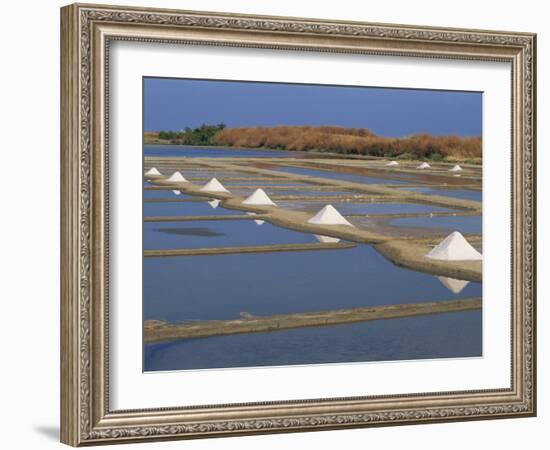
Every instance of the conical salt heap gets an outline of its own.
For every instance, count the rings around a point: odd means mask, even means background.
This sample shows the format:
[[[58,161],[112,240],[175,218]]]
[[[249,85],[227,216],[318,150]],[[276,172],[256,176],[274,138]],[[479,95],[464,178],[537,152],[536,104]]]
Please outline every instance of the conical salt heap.
[[[396,166],[400,164],[396,161],[392,161],[388,163],[387,162],[386,166]]]
[[[320,235],[314,235],[319,242],[324,243],[336,243],[340,242],[340,239],[338,238],[328,236]]]
[[[199,189],[201,190],[199,191],[218,192],[223,192],[227,193],[231,192],[227,190],[216,178],[212,178],[206,185]]]
[[[327,205],[319,211],[315,216],[308,220],[308,223],[314,224],[335,225],[345,225],[354,226],[349,222],[331,205]]]
[[[243,201],[242,204],[255,205],[264,205],[277,206],[268,196],[263,189],[259,188],[252,194]]]
[[[158,176],[163,175],[154,167],[150,168],[145,174],[145,176]]]
[[[449,171],[454,172],[462,171],[463,170],[460,165],[456,165],[454,166],[450,169],[449,170]]]
[[[215,209],[219,206],[220,202],[220,200],[216,199],[214,200],[206,202],[214,209]]]
[[[442,277],[438,276],[437,279],[448,289],[455,294],[459,294],[469,283],[469,281],[464,280],[460,280],[446,277]]]
[[[416,169],[422,169],[431,168],[431,166],[426,162],[421,163],[418,167],[417,165]]]
[[[188,182],[179,171],[175,171],[167,180],[167,181],[174,182]]]
[[[473,247],[467,241],[460,232],[455,231],[445,238],[440,244],[436,246],[428,253],[425,256],[431,259],[455,261],[468,260],[482,260],[482,255]]]

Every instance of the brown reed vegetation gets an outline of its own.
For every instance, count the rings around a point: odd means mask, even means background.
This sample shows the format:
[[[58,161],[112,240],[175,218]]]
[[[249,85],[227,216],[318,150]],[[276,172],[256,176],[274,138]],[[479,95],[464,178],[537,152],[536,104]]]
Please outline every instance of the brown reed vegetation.
[[[394,138],[378,136],[366,128],[348,128],[332,126],[277,126],[275,127],[227,128],[220,131],[211,139],[214,144],[227,146],[251,148],[257,148],[261,147],[286,150],[331,152],[349,154],[408,159],[429,159],[476,160],[482,158],[482,142],[481,137],[462,137],[453,135],[437,136],[426,134],[417,134],[401,138]]]

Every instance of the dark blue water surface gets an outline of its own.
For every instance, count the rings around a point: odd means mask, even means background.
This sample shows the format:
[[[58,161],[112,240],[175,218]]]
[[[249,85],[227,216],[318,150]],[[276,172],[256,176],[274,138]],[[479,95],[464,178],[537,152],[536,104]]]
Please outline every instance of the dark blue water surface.
[[[144,217],[173,216],[191,216],[218,215],[243,214],[243,212],[241,211],[225,209],[221,205],[214,209],[206,200],[203,202],[143,202],[143,213]],[[172,195],[175,199],[180,197],[173,194],[172,191],[165,191],[165,196],[169,196]]]
[[[268,187],[262,189],[270,196],[303,196],[307,197],[322,196],[353,196],[353,194],[348,191],[316,191],[292,189],[271,189]],[[237,187],[232,191],[237,195],[245,196],[252,193],[256,189],[240,189]]]
[[[397,179],[384,178],[364,175],[339,172],[335,172],[334,170],[321,170],[298,167],[284,167],[283,166],[270,169],[279,171],[304,175],[323,178],[342,180],[366,184],[406,184],[411,182],[401,178]]]
[[[481,283],[469,283],[456,295],[434,276],[399,268],[390,263],[369,246],[360,246],[353,249],[163,258],[144,258],[144,318],[164,320],[170,322],[239,318],[241,311],[260,316],[308,311],[318,311],[374,305],[406,303],[468,297],[481,295]],[[474,311],[332,326],[217,337],[144,345],[144,370],[166,370],[362,361],[400,360],[426,358],[481,356],[481,311]]]
[[[171,323],[239,318],[242,312],[260,316],[369,306],[432,301],[481,296],[481,283],[462,284],[439,279],[434,276],[401,268],[391,263],[370,246],[360,245],[351,249],[169,257],[144,257],[143,262],[143,318],[162,320]],[[427,358],[481,356],[482,315],[480,311],[472,311],[332,326],[186,340],[144,345],[144,371],[302,364],[401,360]],[[277,227],[265,222],[259,226],[252,218],[244,219],[167,222],[147,222],[143,224],[145,249],[227,247],[318,242],[313,235]],[[322,195],[351,194],[343,191],[309,191],[306,184],[233,171],[197,170],[191,167],[186,171],[184,162],[181,170],[184,176],[201,184],[214,175],[224,183],[224,178],[247,178],[242,182],[227,182],[229,190],[248,195],[252,190],[241,186],[287,186],[287,190],[264,188],[269,195],[310,195],[313,201],[277,201],[281,207],[315,213],[327,204],[313,197]],[[304,153],[278,150],[236,149],[149,145],[144,147],[145,156],[187,156],[191,165],[194,157],[269,157],[299,158],[311,156]],[[245,214],[241,211],[213,207],[205,201],[143,202],[143,216],[204,216]],[[418,204],[333,202],[342,215],[361,214],[453,212],[447,208]],[[465,232],[480,232],[481,217],[459,217],[405,218],[391,220],[390,225],[455,229]],[[276,167],[280,171],[363,183],[404,184],[408,181],[302,168]],[[145,199],[197,199],[184,194],[176,195],[170,190],[144,190]],[[440,195],[482,195],[474,191],[430,189],[425,192]]]
[[[280,178],[259,176],[259,175],[236,172],[232,173],[226,172],[209,172],[207,173],[194,173],[184,175],[190,180],[193,180],[197,182],[204,180],[209,180],[215,176],[219,181],[224,182],[224,180],[229,180],[225,182],[232,182],[231,179],[239,178],[248,183],[253,182],[260,181],[271,182],[280,180]]]
[[[176,194],[170,189],[156,189],[152,190],[143,190],[143,197],[146,199],[157,199],[161,198],[174,199],[195,199],[198,197],[180,193]]]
[[[252,158],[265,157],[274,158],[272,157],[294,158],[303,157],[306,152],[300,152],[280,150],[262,149],[231,148],[215,147],[190,147],[174,145],[144,145],[144,155],[149,156],[206,157],[225,157],[229,158],[240,157],[247,157]]]
[[[241,220],[168,222],[144,222],[144,249],[153,249],[204,248],[211,247],[227,247],[298,243],[311,243],[318,242],[313,235],[273,226],[268,222],[251,220]]]
[[[453,210],[447,208],[429,205],[419,204],[411,204],[407,203],[403,204],[393,203],[374,203],[360,202],[356,203],[346,202],[334,202],[330,203],[343,215],[358,214],[402,214],[407,213],[452,212]],[[317,212],[325,206],[328,202],[306,201],[298,201],[286,200],[277,202],[280,207],[295,210],[313,212]]]
[[[304,188],[311,187],[311,184],[277,181],[277,179],[265,179],[267,180],[255,181],[247,181],[239,182],[227,181],[226,184],[228,186],[233,186],[237,188],[241,186],[252,186],[260,188],[268,189],[273,186],[280,187],[287,187],[291,188],[296,187]]]
[[[393,226],[412,227],[435,228],[439,228],[451,231],[459,231],[463,233],[482,233],[482,216],[435,216],[433,217],[425,217],[403,218],[394,219],[389,223]]]
[[[290,190],[271,190],[268,188],[264,189],[271,194],[276,195],[284,195],[307,196],[345,196],[349,197],[354,195],[351,191],[325,191],[288,189]]]
[[[406,190],[414,191],[419,193],[431,195],[444,196],[468,200],[472,200],[482,202],[482,191],[459,189],[449,189],[427,188],[421,188],[407,187]]]
[[[341,325],[328,327],[296,329],[267,333],[259,333],[217,337],[144,345],[144,371],[195,369],[204,368],[239,367],[369,361],[463,357],[482,356],[482,311],[471,311]]]
[[[283,314],[297,312],[328,310],[386,304],[410,303],[481,295],[481,284],[471,282],[458,296],[453,294],[434,276],[397,267],[369,246],[362,245],[351,249],[178,257],[144,258],[144,318],[174,322],[191,320],[230,319],[239,317],[239,313],[244,311],[256,315]]]

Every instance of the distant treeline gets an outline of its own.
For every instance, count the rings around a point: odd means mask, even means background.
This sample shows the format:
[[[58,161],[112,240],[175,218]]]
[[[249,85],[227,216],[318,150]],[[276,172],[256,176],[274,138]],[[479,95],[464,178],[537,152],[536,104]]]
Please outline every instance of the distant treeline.
[[[159,140],[168,141],[173,144],[190,145],[212,145],[214,136],[226,127],[224,123],[221,123],[216,125],[210,125],[204,124],[196,128],[190,128],[188,127],[181,131],[159,131],[157,135]],[[147,134],[151,135],[153,133],[145,133],[147,138]]]
[[[217,125],[204,124],[194,129],[188,128],[179,132],[171,131],[145,132],[145,143],[167,143],[187,145],[218,145],[251,148],[265,148],[304,151],[310,150],[355,155],[365,155],[400,159],[463,160],[482,160],[482,137],[462,137],[453,135],[437,136],[426,134],[417,134],[400,138],[382,137],[365,128],[349,128],[333,126],[290,126],[235,128],[226,128],[225,124],[221,123]]]
[[[439,136],[434,136],[427,134],[417,134],[401,138],[391,138],[378,136],[369,130],[362,128],[349,128],[330,126],[278,126],[276,127],[228,128],[222,130],[214,136],[213,143],[220,145],[240,147],[262,147],[301,151],[313,150],[339,153],[408,159],[429,159],[436,160],[445,158],[470,160],[481,159],[482,155],[482,144],[481,137],[462,137],[453,135]]]

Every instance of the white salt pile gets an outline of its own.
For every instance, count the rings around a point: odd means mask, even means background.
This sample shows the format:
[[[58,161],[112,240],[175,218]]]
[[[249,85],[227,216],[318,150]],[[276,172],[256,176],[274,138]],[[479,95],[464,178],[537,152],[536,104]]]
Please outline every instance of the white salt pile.
[[[201,188],[200,189],[201,191],[214,192],[224,192],[229,193],[229,192],[216,178],[212,178],[208,183]]]
[[[452,260],[456,261],[467,260],[482,260],[482,255],[473,247],[467,241],[460,232],[455,231],[445,238],[441,243],[436,246],[428,253],[425,256],[431,259],[444,260]]]
[[[220,200],[216,199],[214,200],[206,202],[214,209],[215,209],[219,206],[220,202]]]
[[[162,174],[154,167],[150,169],[144,174],[147,176],[158,176]]]
[[[397,166],[400,164],[396,161],[392,161],[388,163],[387,162],[386,166]]]
[[[416,169],[422,169],[431,168],[431,167],[428,163],[425,162],[421,163],[418,167],[417,165]]]
[[[464,280],[460,280],[446,277],[442,277],[438,276],[437,279],[448,289],[455,294],[459,294],[469,283],[469,281]]]
[[[319,242],[324,243],[336,243],[340,242],[340,239],[338,238],[328,236],[320,235],[314,235]]]
[[[175,171],[167,180],[167,181],[174,182],[188,182],[179,171]]]
[[[242,202],[243,204],[254,205],[265,205],[276,206],[276,203],[273,202],[265,192],[263,189],[259,188]]]
[[[345,225],[354,226],[349,222],[331,205],[327,205],[320,210],[317,214],[308,220],[308,223],[316,224],[333,225]]]
[[[461,165],[457,165],[453,166],[450,170],[449,168],[449,171],[454,172],[462,171],[463,169],[459,166]]]

